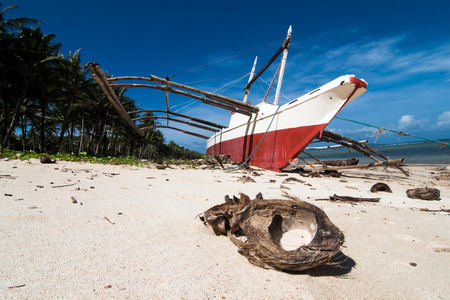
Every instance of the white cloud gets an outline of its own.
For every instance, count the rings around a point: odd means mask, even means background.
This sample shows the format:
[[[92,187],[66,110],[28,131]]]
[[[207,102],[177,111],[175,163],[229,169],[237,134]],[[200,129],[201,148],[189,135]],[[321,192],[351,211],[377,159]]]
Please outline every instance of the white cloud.
[[[383,38],[368,40],[361,40],[357,42],[339,45],[328,50],[325,47],[317,49],[317,59],[312,61],[310,65],[315,66],[317,73],[332,73],[336,70],[344,70],[357,74],[364,74],[364,77],[371,78],[373,83],[380,82],[394,82],[407,79],[419,74],[424,74],[439,73],[444,75],[440,81],[446,82],[450,73],[450,42],[447,40],[431,42],[417,45],[414,47],[409,46],[414,37],[407,34],[400,34],[393,36],[388,36]]]
[[[436,125],[439,128],[443,128],[450,127],[450,111],[445,111],[440,115],[438,117],[438,121]]]
[[[426,127],[428,122],[428,119],[417,119],[412,115],[404,115],[399,119],[398,123],[398,127],[400,130],[413,129],[420,129]]]
[[[399,128],[401,129],[410,127],[416,123],[416,121],[413,115],[405,115],[401,117],[399,121]]]

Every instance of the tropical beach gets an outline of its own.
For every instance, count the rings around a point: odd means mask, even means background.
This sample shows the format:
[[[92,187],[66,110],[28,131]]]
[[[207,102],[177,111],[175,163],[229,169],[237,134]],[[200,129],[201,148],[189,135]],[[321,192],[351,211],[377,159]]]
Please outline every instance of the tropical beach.
[[[0,299],[446,299],[450,293],[450,122],[448,73],[450,45],[447,35],[449,5],[402,4],[390,1],[344,5],[335,1],[310,2],[276,1],[239,2],[181,1],[166,3],[112,0],[107,3],[22,0],[19,8],[14,1],[0,2],[0,272]]]
[[[449,293],[450,237],[449,230],[450,186],[448,165],[403,166],[412,175],[408,178],[395,168],[381,169],[343,170],[340,177],[303,177],[296,173],[277,173],[259,169],[226,171],[216,167],[212,169],[202,166],[195,169],[171,164],[166,168],[107,165],[60,161],[53,164],[42,164],[37,158],[23,161],[3,159],[0,163],[0,186],[2,207],[0,222],[0,262],[0,293],[2,299],[59,298],[93,299],[158,298],[188,299],[209,298],[229,299],[244,298],[279,299],[284,298],[307,299],[336,299],[341,298],[364,299],[444,299]],[[296,274],[257,267],[246,259],[226,236],[218,236],[199,219],[199,215],[213,206],[224,202],[225,195],[247,194],[252,200],[260,191],[265,199],[284,199],[287,194],[320,207],[344,234],[345,242],[333,265],[319,266]],[[407,198],[406,189],[436,187],[440,192],[440,200],[430,201]],[[364,202],[355,203],[327,201],[333,195],[381,199],[378,203]],[[371,186],[380,182],[387,183],[393,192],[370,192]],[[243,181],[243,176],[252,178],[255,182]],[[292,177],[299,180],[285,180]]]

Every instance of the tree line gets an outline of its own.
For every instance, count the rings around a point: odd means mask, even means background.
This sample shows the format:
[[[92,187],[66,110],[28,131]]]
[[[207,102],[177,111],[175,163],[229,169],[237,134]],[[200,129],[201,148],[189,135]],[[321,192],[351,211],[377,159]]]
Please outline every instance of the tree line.
[[[122,120],[96,83],[89,75],[88,66],[81,64],[80,51],[76,51],[65,56],[59,52],[61,44],[55,41],[55,34],[44,34],[38,26],[40,21],[25,17],[6,19],[5,14],[18,6],[1,7],[0,2],[0,139],[1,147],[17,150],[47,153],[86,153],[94,155],[123,155],[154,159],[171,158],[198,158],[202,154],[187,149],[172,142],[165,144],[162,132],[156,129],[147,130],[144,136],[140,135]],[[116,89],[116,94],[127,111],[136,111],[138,107],[134,100],[124,95],[126,89]],[[146,126],[156,125],[153,118],[144,118],[140,124]],[[147,112],[144,116],[151,117],[153,113]],[[139,117],[135,114],[132,118]]]

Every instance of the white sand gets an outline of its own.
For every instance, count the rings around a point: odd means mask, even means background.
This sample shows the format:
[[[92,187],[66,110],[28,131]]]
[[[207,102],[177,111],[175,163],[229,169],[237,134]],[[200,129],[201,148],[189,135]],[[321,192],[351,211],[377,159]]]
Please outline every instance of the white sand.
[[[303,246],[308,244],[312,241],[313,237],[310,232],[309,230],[303,229],[293,229],[288,231],[283,234],[280,240],[280,244],[283,249],[288,251],[292,251],[297,249]]]
[[[286,177],[267,171],[260,171],[261,176],[252,176],[256,183],[236,182],[243,172],[226,173],[220,170],[195,170],[178,168],[162,170],[124,166],[100,165],[66,162],[44,165],[37,161],[1,160],[0,166],[0,299],[146,299],[163,298],[186,299],[394,299],[448,299],[450,294],[450,213],[419,211],[411,208],[450,209],[450,181],[432,179],[442,173],[435,166],[407,167],[413,173],[409,179],[395,169],[382,170],[344,171],[342,178],[301,178],[297,173],[288,175],[304,180],[311,186],[296,182],[280,184]],[[344,232],[346,240],[342,253],[348,257],[346,264],[356,264],[352,269],[340,271],[331,267],[321,267],[296,275],[254,267],[225,236],[215,236],[211,229],[204,226],[196,216],[214,205],[222,203],[226,194],[247,193],[252,199],[260,191],[266,199],[281,198],[284,191],[323,208],[333,222]],[[438,188],[441,192],[441,201],[425,201],[406,198],[406,189],[425,186]],[[334,194],[361,197],[382,197],[379,203],[350,204],[314,201]],[[386,182],[394,193],[370,193],[370,187],[377,182]]]

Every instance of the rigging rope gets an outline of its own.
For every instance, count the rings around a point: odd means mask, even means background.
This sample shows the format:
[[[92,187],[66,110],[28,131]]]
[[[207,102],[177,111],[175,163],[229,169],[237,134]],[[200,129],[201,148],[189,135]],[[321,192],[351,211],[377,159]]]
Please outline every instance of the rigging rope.
[[[239,168],[249,161],[250,159],[256,151],[264,139],[271,126],[275,117],[276,116],[278,111],[281,106],[278,106],[271,120],[271,121],[268,126],[263,136],[256,147],[250,155],[244,162],[237,166],[233,168],[227,169],[228,170],[233,170]]]
[[[270,84],[260,77],[260,78],[257,79],[260,80],[267,85],[270,86]],[[280,92],[280,95],[287,99],[289,101],[290,101],[292,100],[287,97],[287,96]]]
[[[218,93],[219,91],[223,91],[222,92],[229,88],[233,86],[247,76],[250,73],[245,73],[244,75],[230,82],[225,84],[213,91],[213,93]]]
[[[213,78],[201,80],[191,82],[187,82],[183,84],[190,84],[203,82],[208,81],[219,79],[230,77],[242,75],[244,74],[247,75],[250,73],[248,72],[244,73],[241,73],[229,75]]]
[[[349,121],[344,120],[346,124],[355,135],[359,140],[362,140],[360,137],[350,125],[348,122]]]
[[[251,50],[225,58],[203,65],[196,67],[193,68],[186,71],[181,72],[170,76],[172,78],[181,74],[183,74],[201,68],[217,63],[223,61],[236,57],[249,53],[262,49],[269,47],[273,45],[281,43],[278,41],[271,44],[264,46]]]
[[[371,127],[376,128],[381,132],[382,131],[389,131],[400,135],[401,136],[408,136],[421,139],[424,140],[441,144],[445,146],[450,146],[450,143],[448,143],[431,139],[426,138],[410,134],[405,132],[388,129],[381,127],[365,123],[340,117],[336,116],[336,118],[355,123]]]
[[[320,85],[320,83],[318,79],[312,69],[306,61],[301,53],[293,41],[291,39],[291,43],[295,46],[294,47],[300,55],[305,63],[307,65],[311,72],[314,77],[319,85]]]

